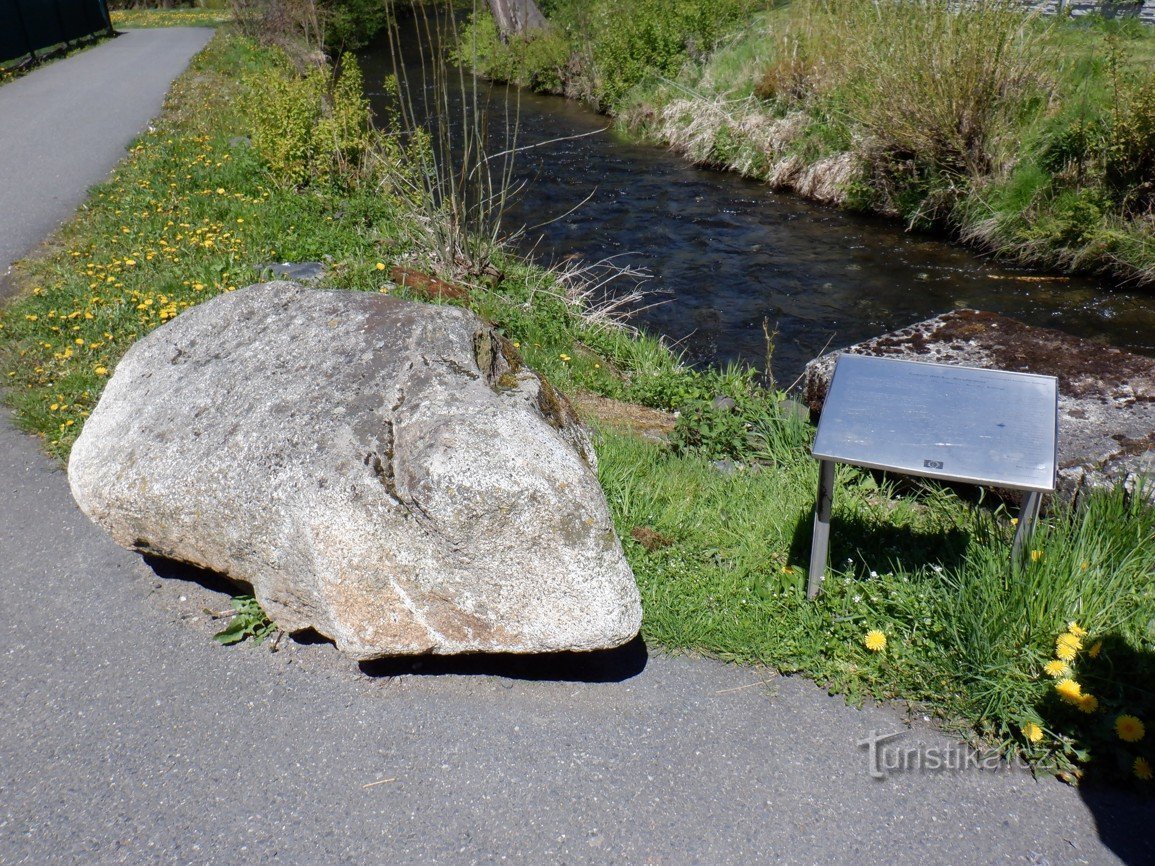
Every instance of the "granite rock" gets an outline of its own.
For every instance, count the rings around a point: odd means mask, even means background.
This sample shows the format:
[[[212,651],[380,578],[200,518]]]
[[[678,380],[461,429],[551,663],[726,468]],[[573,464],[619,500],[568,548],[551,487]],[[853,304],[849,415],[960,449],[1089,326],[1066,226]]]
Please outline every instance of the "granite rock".
[[[322,290],[276,281],[220,296],[187,311],[140,341],[123,357],[72,451],[68,476],[79,507],[125,547],[209,569],[250,585],[269,616],[288,631],[315,629],[358,660],[403,654],[591,650],[619,646],[636,636],[641,620],[640,598],[593,467],[594,453],[567,400],[521,362],[513,346],[473,313],[455,307],[422,305],[378,294]]]

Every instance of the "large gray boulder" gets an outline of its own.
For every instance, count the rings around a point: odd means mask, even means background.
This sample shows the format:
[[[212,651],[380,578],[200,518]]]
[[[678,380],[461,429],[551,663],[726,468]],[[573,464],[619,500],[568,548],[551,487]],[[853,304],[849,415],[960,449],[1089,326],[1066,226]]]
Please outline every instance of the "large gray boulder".
[[[272,619],[289,632],[313,628],[359,660],[398,654],[586,650],[616,647],[636,636],[641,622],[640,598],[592,466],[593,452],[567,401],[522,363],[511,345],[477,316],[459,308],[418,304],[381,295],[322,290],[276,281],[220,296],[188,311],[137,343],[122,359],[72,451],[68,476],[80,508],[125,547],[196,565],[248,583]]]
[[[805,368],[805,399],[813,414],[820,413],[838,353],[850,353],[1051,375],[1059,379],[1058,432],[1058,496],[1072,501],[1083,491],[1120,485],[1132,489],[1155,476],[1155,360],[1044,328],[1030,326],[1004,316],[962,308],[817,358]],[[1147,496],[1155,495],[1155,487],[1146,487]]]

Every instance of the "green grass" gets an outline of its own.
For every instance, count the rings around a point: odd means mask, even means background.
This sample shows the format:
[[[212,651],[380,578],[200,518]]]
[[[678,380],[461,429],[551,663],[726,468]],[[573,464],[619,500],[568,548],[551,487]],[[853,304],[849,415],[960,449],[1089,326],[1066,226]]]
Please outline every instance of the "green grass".
[[[251,133],[236,97],[244,94],[242,78],[261,69],[287,75],[274,54],[232,39],[216,39],[172,89],[165,121],[136,142],[108,182],[94,189],[89,206],[57,236],[46,255],[28,263],[20,274],[27,293],[4,312],[0,333],[9,362],[6,378],[21,426],[45,436],[49,451],[63,458],[117,360],[136,339],[191,306],[215,294],[257,281],[261,262],[331,258],[333,270],[360,287],[369,287],[378,249],[390,243],[389,228],[395,224],[395,206],[369,189],[344,196],[331,191],[298,192],[281,184],[264,168],[254,148],[235,138]]]
[[[938,486],[899,486],[857,469],[840,467],[833,519],[831,569],[819,599],[807,601],[804,591],[816,469],[805,448],[782,441],[773,463],[724,474],[699,454],[677,454],[649,442],[603,431],[597,441],[602,481],[644,598],[646,636],[663,645],[804,674],[857,701],[867,696],[905,700],[979,743],[1019,752],[1044,767],[1076,775],[1081,763],[1106,775],[1129,770],[1136,756],[1152,761],[1151,747],[1127,747],[1107,729],[1119,712],[1155,721],[1155,513],[1118,493],[1097,495],[1075,514],[1061,510],[1047,518],[1021,568],[1009,568],[1011,521],[1004,511],[965,501]],[[1097,714],[1086,714],[1056,699],[1055,681],[1042,670],[1070,621],[1088,630],[1075,675],[1100,704]],[[887,635],[887,647],[881,654],[866,649],[864,635],[875,628]],[[1039,744],[1026,741],[1023,728],[1034,723],[1047,733]],[[1093,661],[1086,653],[1098,640],[1109,646]]]
[[[1124,711],[1155,725],[1155,512],[1120,493],[1094,497],[1076,513],[1056,512],[1045,520],[1031,557],[1015,571],[1008,566],[1012,524],[1003,506],[939,487],[840,467],[830,577],[816,603],[803,597],[817,465],[808,454],[812,428],[748,369],[691,370],[658,340],[600,322],[586,304],[580,281],[544,271],[498,250],[471,281],[472,305],[499,325],[529,363],[565,391],[583,390],[680,412],[669,443],[655,443],[605,428],[597,436],[601,480],[644,598],[644,636],[657,645],[802,673],[851,698],[902,698],[940,717],[946,725],[1055,769],[1073,772],[1080,763],[1129,775],[1136,759],[1155,760],[1149,741],[1123,744],[1112,731],[1113,719]],[[19,425],[43,437],[47,449],[63,461],[116,363],[133,342],[195,303],[259,279],[258,263],[277,260],[325,260],[330,287],[398,293],[388,277],[393,264],[432,269],[439,264],[427,225],[431,212],[406,181],[412,166],[391,129],[371,131],[353,78],[300,76],[281,52],[220,32],[173,88],[162,117],[81,211],[38,256],[19,265],[15,278],[23,292],[0,312],[0,366]],[[1089,631],[1072,673],[1100,705],[1090,715],[1060,698],[1043,666],[1056,650],[1056,638],[1075,620]],[[863,637],[876,628],[888,637],[883,652],[868,651]],[[733,411],[711,405],[719,393],[734,398]]]
[[[213,8],[191,7],[190,8],[150,9],[114,9],[109,13],[114,27],[127,29],[181,26],[194,26],[215,27],[230,22],[233,16],[229,8]]]

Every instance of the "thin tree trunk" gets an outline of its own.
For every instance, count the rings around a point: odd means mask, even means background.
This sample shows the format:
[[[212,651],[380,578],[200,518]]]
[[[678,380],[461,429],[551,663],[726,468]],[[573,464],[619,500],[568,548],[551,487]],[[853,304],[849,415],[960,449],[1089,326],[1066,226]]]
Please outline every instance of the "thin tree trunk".
[[[534,0],[488,0],[490,8],[503,39],[513,35],[520,35],[532,30],[547,27],[547,21]]]

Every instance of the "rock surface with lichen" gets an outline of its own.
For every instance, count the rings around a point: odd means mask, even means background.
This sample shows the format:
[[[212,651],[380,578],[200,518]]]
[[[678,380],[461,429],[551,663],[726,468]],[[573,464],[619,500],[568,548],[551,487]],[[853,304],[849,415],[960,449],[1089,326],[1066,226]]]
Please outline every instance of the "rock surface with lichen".
[[[1029,326],[998,314],[966,309],[960,309],[822,356],[808,364],[805,375],[805,399],[813,414],[820,413],[838,353],[850,353],[1056,376],[1059,384],[1058,429],[1058,494],[1072,500],[1084,489],[1112,487],[1120,483],[1132,490],[1141,479],[1155,474],[1155,360],[1044,328]]]
[[[328,291],[275,281],[222,295],[188,311],[144,338],[123,357],[72,451],[68,478],[80,508],[125,547],[203,567],[249,584],[266,612],[288,632],[314,628],[357,659],[419,653],[534,652],[612,648],[633,639],[641,623],[640,598],[595,474],[590,444],[566,399],[520,361],[514,348],[491,326],[469,311],[355,292]]]

